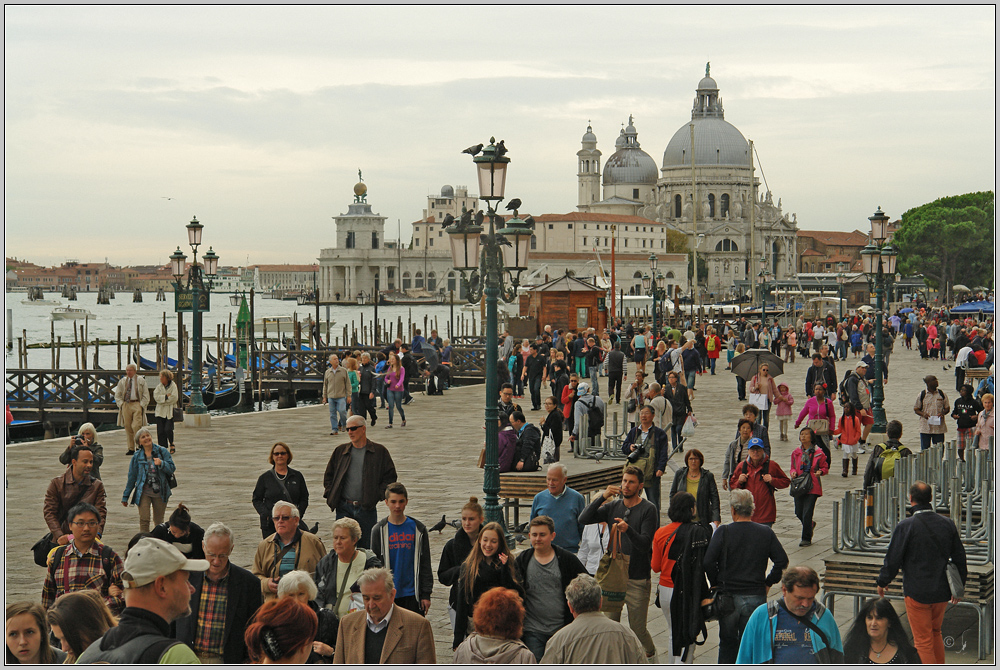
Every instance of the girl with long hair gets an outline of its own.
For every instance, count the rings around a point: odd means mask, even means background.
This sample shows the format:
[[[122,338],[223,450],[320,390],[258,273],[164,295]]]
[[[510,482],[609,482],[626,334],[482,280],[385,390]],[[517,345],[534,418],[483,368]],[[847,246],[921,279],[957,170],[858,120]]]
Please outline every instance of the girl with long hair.
[[[402,422],[402,427],[406,426],[405,413],[403,409],[403,400],[405,395],[406,379],[405,371],[398,356],[395,352],[390,352],[388,356],[388,365],[386,374],[384,378],[388,402],[389,422],[386,428],[392,428],[394,417],[394,409],[398,409]]]
[[[503,526],[496,522],[490,522],[483,527],[473,548],[462,564],[457,582],[458,588],[456,607],[456,625],[453,640],[453,650],[457,648],[465,638],[470,627],[469,621],[475,605],[481,595],[490,589],[498,586],[515,590],[523,597],[524,592],[514,559],[506,543]]]
[[[12,603],[6,607],[6,664],[59,664],[65,660],[66,654],[60,650],[56,649],[49,644],[49,629],[44,608],[40,604],[26,601]]]
[[[117,625],[117,619],[109,609],[99,591],[88,589],[80,591],[66,593],[56,599],[47,614],[47,621],[55,638],[61,641],[62,649],[67,655],[66,663],[75,663],[77,658],[95,641],[102,637],[109,629]]]
[[[454,537],[447,542],[441,554],[438,570],[438,579],[444,586],[449,586],[448,610],[453,632],[456,627],[457,615],[458,581],[463,563],[472,551],[477,542],[479,535],[484,523],[484,511],[476,497],[470,497],[468,502],[461,509],[460,525]]]

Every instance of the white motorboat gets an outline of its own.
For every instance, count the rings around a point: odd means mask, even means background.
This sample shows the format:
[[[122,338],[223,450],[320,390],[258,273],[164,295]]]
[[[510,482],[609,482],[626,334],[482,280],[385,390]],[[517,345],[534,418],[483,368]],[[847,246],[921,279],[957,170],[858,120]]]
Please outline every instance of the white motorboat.
[[[62,302],[57,300],[53,300],[41,298],[42,299],[25,299],[20,302],[25,305],[41,306],[45,306],[62,307]]]
[[[94,314],[83,308],[69,307],[58,307],[50,313],[50,320],[64,320],[93,319],[97,317]]]

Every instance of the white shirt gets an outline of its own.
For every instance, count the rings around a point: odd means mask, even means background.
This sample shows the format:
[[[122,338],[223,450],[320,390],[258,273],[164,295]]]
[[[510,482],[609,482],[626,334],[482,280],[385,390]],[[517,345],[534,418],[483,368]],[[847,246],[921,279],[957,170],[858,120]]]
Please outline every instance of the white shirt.
[[[374,633],[378,633],[388,626],[389,623],[394,610],[394,603],[390,608],[385,617],[379,622],[374,622],[366,610],[366,616],[368,628]]]
[[[956,356],[955,365],[957,367],[965,367],[969,356],[972,351],[972,347],[966,346],[959,350]]]

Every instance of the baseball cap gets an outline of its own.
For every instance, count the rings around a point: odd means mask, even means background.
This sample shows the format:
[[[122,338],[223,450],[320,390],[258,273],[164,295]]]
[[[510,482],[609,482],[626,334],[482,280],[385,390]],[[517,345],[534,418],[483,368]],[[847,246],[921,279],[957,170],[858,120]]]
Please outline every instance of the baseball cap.
[[[156,538],[147,537],[139,540],[129,552],[124,564],[123,581],[126,588],[138,588],[153,582],[157,577],[166,576],[180,570],[204,572],[211,566],[207,560],[188,559],[172,544]]]
[[[589,385],[585,382],[580,382],[577,387],[577,391],[578,395],[586,395],[589,391]]]
[[[762,439],[757,437],[753,437],[748,441],[747,448],[750,449],[757,448],[762,449],[764,448],[764,444]]]
[[[859,361],[856,365],[856,367],[862,367],[867,368],[869,364],[863,361]]]

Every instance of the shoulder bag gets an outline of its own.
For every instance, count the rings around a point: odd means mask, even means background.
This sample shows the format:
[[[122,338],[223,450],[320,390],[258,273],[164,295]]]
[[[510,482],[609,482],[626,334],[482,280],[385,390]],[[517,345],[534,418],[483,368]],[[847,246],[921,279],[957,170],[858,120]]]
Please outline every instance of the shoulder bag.
[[[611,531],[607,552],[601,557],[595,577],[602,590],[602,612],[609,613],[620,612],[624,604],[626,591],[628,583],[628,570],[630,557],[621,551],[621,538],[616,526],[611,526]]]
[[[797,476],[791,479],[789,490],[791,497],[796,498],[809,494],[812,488],[812,478],[811,474],[812,460],[815,451],[811,449],[803,453],[802,464],[808,463],[808,468]]]
[[[830,417],[834,415],[834,411],[832,411],[832,403],[827,397],[825,407],[827,418],[820,418],[808,420],[805,425],[812,429],[816,435],[827,436],[831,434],[830,428],[831,422]]]
[[[48,557],[52,550],[59,546],[51,532],[47,532],[44,536],[31,547],[35,564],[41,567],[47,567],[48,563]],[[70,504],[65,508],[66,510],[60,519],[60,523],[65,520],[65,514],[84,498],[89,487],[83,489],[78,497]]]

